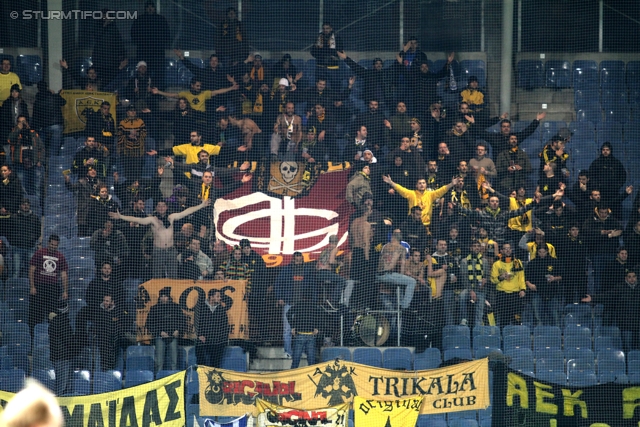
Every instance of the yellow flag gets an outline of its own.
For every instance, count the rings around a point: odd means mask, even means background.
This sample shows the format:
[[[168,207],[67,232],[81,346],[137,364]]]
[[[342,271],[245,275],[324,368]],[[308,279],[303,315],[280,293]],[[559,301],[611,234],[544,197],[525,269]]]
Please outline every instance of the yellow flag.
[[[362,397],[356,396],[353,403],[355,425],[360,425],[370,427],[413,427],[416,423],[421,410],[423,400],[423,396],[416,396],[405,399],[397,400],[376,400],[366,399]]]

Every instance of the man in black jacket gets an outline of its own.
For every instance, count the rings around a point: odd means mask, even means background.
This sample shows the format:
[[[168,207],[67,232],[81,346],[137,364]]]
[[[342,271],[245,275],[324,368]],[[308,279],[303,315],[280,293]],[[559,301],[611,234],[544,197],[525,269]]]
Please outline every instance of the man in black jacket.
[[[33,106],[33,114],[32,123],[34,128],[43,137],[48,156],[58,156],[61,145],[64,121],[62,114],[61,107],[65,105],[66,101],[61,95],[50,90],[46,81],[37,82],[38,91]]]
[[[67,301],[61,300],[56,310],[49,314],[50,359],[53,364],[55,372],[55,391],[57,396],[63,396],[72,391],[72,383],[71,379],[73,372],[73,361],[77,353],[77,349],[75,335],[69,320],[69,307]]]
[[[498,133],[487,131],[483,133],[482,138],[492,146],[494,155],[495,157],[499,153],[510,148],[509,141],[510,137],[512,134],[516,136],[518,141],[522,142],[523,141],[534,133],[540,123],[546,116],[546,112],[538,113],[534,121],[523,130],[519,132],[512,133],[511,128],[511,121],[507,118],[509,113],[505,113],[500,116],[500,132]]]
[[[156,351],[156,371],[164,369],[164,360],[166,347],[168,344],[170,351],[170,370],[177,370],[177,355],[178,339],[181,338],[187,329],[186,318],[180,306],[172,300],[171,293],[171,287],[165,287],[160,290],[159,294],[158,303],[151,308],[146,323],[147,328],[154,339]]]
[[[12,248],[13,268],[13,277],[25,277],[28,270],[29,262],[36,250],[36,244],[40,237],[41,233],[41,218],[32,211],[29,199],[24,198],[21,202],[20,207],[17,213],[12,215],[10,220],[12,233],[8,233],[8,238]]]
[[[223,354],[228,341],[229,330],[228,317],[226,312],[227,308],[221,305],[221,292],[217,289],[209,289],[207,300],[200,306],[195,318],[197,339],[196,344],[196,356],[198,364],[210,367],[220,367]]]

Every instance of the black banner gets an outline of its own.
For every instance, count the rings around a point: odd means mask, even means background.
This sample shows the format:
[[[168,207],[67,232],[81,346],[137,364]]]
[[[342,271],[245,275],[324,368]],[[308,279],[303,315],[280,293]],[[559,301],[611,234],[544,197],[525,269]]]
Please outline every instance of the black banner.
[[[565,386],[541,381],[513,370],[502,364],[498,364],[494,370],[492,426],[497,427],[509,426],[528,427],[640,427],[640,385],[628,385],[612,383],[580,388]]]

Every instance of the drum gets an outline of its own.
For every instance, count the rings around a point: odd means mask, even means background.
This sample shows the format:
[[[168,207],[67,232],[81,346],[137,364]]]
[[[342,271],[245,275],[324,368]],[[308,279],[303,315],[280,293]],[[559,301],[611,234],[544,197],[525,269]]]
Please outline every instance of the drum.
[[[353,328],[354,336],[367,346],[373,347],[383,345],[388,340],[391,330],[389,322],[385,316],[381,314],[367,314],[358,316],[355,320]]]

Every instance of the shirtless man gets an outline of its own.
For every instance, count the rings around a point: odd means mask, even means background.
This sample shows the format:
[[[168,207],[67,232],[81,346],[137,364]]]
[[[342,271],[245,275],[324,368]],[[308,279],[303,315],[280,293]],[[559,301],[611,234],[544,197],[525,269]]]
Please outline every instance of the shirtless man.
[[[226,130],[229,124],[240,129],[243,139],[243,145],[247,149],[239,151],[246,151],[251,150],[253,141],[253,136],[262,132],[258,126],[253,120],[248,118],[238,119],[232,116],[227,117],[219,118],[219,125],[222,130]]]
[[[405,275],[405,263],[407,251],[400,243],[402,240],[402,234],[398,229],[392,233],[390,242],[383,247],[380,255],[378,267],[378,281],[389,284],[404,287],[404,294],[400,303],[402,309],[407,309],[411,303],[417,282],[414,278]]]
[[[274,132],[271,139],[271,155],[277,157],[280,150],[280,146],[283,141],[287,143],[285,150],[287,152],[297,150],[302,140],[302,122],[301,117],[295,114],[295,106],[293,102],[287,102],[284,113],[278,115],[274,128]]]
[[[190,215],[210,205],[211,203],[210,199],[206,199],[200,204],[184,210],[184,211],[171,214],[167,217],[168,224],[163,223],[160,219],[154,216],[150,216],[143,218],[122,215],[118,212],[110,212],[109,216],[114,219],[120,219],[142,225],[151,225],[154,238],[154,242],[152,266],[154,278],[177,278],[177,252],[174,247],[173,228],[174,222]]]

